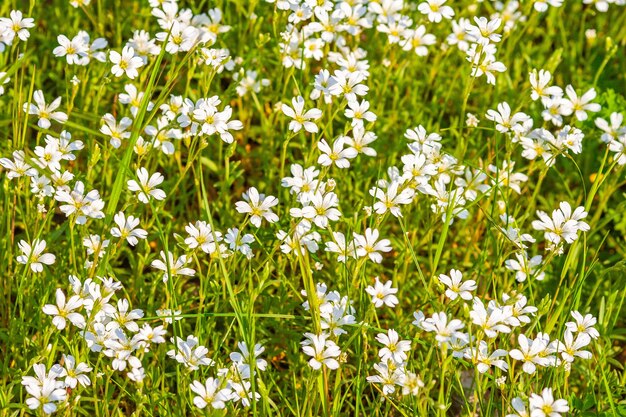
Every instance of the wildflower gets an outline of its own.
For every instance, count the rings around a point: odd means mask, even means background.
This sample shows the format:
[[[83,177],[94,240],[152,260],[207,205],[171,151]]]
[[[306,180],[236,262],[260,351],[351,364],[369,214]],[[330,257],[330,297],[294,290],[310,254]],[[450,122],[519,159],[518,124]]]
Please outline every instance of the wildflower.
[[[31,244],[23,240],[20,241],[18,245],[22,253],[22,255],[17,256],[17,262],[26,265],[30,265],[31,270],[36,273],[43,272],[43,264],[48,265],[53,265],[57,257],[50,253],[43,253],[46,247],[46,241],[44,240],[35,239]]]
[[[293,119],[289,124],[289,129],[295,133],[300,131],[303,127],[307,132],[314,133],[318,132],[318,126],[310,120],[318,120],[322,115],[321,110],[314,108],[304,112],[304,97],[298,96],[292,99],[293,108],[283,103],[281,109],[285,115]]]
[[[23,13],[18,10],[12,10],[10,13],[9,18],[5,17],[0,18],[0,33],[4,32],[5,39],[5,43],[10,44],[13,38],[17,37],[22,41],[27,41],[30,35],[29,29],[35,26],[33,18],[23,17]]]
[[[251,187],[247,192],[243,194],[244,201],[240,201],[236,203],[236,208],[239,213],[246,213],[250,215],[250,222],[258,228],[261,224],[262,219],[265,218],[268,222],[273,223],[277,222],[279,219],[277,215],[270,209],[278,204],[278,199],[273,196],[266,196],[258,193],[257,188]]]
[[[374,369],[377,371],[378,375],[369,376],[365,379],[371,383],[378,383],[383,385],[383,394],[388,395],[394,393],[396,385],[403,385],[405,381],[405,375],[402,369],[394,366],[390,367],[387,363],[382,362],[374,365]]]
[[[567,116],[573,113],[579,121],[583,121],[588,118],[587,111],[594,112],[598,112],[601,110],[601,106],[596,103],[590,103],[590,101],[596,98],[596,93],[594,88],[591,88],[580,97],[578,97],[576,92],[572,86],[568,85],[565,90],[568,99],[563,99],[561,107],[563,114]]]
[[[494,121],[496,124],[496,130],[502,133],[513,132],[521,133],[527,130],[529,122],[532,126],[532,121],[529,116],[521,112],[515,113],[512,117],[510,107],[506,101],[498,104],[497,111],[491,109],[487,111],[486,119]]]
[[[93,235],[86,236],[83,240],[83,244],[87,249],[87,254],[90,255],[97,254],[97,256],[101,258],[103,257],[108,246],[110,242],[109,240],[103,240],[99,235],[91,234]]]
[[[259,357],[266,349],[260,344],[255,344],[252,352],[250,352],[245,342],[238,342],[238,347],[241,352],[231,352],[229,357],[232,361],[237,363],[240,367],[240,371],[246,373],[250,373],[250,363],[254,361],[256,370],[264,371],[267,367],[267,361]]]
[[[114,116],[108,113],[101,118],[104,123],[100,128],[100,132],[110,137],[110,144],[115,148],[119,148],[121,145],[123,139],[127,139],[131,137],[131,132],[126,130],[132,125],[132,120],[127,117],[123,117],[118,124]]]
[[[558,209],[553,210],[551,218],[544,211],[536,211],[540,220],[533,221],[532,225],[535,230],[541,230],[545,231],[544,235],[547,240],[555,245],[559,245],[563,241],[570,244],[574,242],[578,237],[578,231],[589,231],[589,225],[580,219],[587,217],[587,213],[582,206],[577,208],[572,212],[571,206],[566,202],[561,202]]]
[[[41,309],[45,314],[53,316],[52,324],[59,330],[63,330],[66,326],[66,320],[68,320],[75,326],[82,329],[85,325],[85,318],[79,313],[75,311],[79,309],[83,306],[83,302],[80,296],[74,295],[68,300],[66,302],[66,297],[62,290],[59,287],[56,291],[56,305],[51,304],[47,304]]]
[[[399,301],[395,294],[399,291],[397,288],[392,287],[393,284],[391,280],[385,282],[384,284],[380,282],[379,278],[375,276],[375,282],[374,286],[367,286],[366,291],[372,298],[372,302],[377,309],[383,306],[383,304],[389,307],[393,308],[397,305]]]
[[[526,174],[512,172],[516,162],[506,161],[505,159],[501,168],[494,165],[489,165],[488,170],[497,176],[492,180],[494,186],[503,187],[509,187],[518,194],[521,194],[521,184],[529,180]]]
[[[399,192],[398,191],[400,184],[396,181],[392,181],[388,186],[386,190],[376,187],[369,190],[370,194],[379,200],[374,204],[373,208],[376,213],[382,215],[388,211],[396,217],[402,217],[402,214],[399,205],[406,205],[412,202],[415,194],[414,190],[408,187]]]
[[[25,175],[31,177],[37,175],[37,170],[25,162],[25,153],[21,150],[17,150],[12,153],[13,159],[5,158],[0,158],[0,164],[8,171],[6,176],[10,179],[18,178]]]
[[[574,339],[574,333],[567,328],[564,333],[564,342],[558,344],[557,351],[560,352],[562,357],[565,362],[569,363],[573,362],[575,357],[579,357],[585,359],[592,359],[592,353],[581,348],[583,348],[591,343],[591,337],[586,333],[577,333]]]
[[[368,156],[376,156],[377,154],[376,150],[368,146],[366,146],[373,142],[378,138],[375,133],[366,131],[362,126],[355,126],[352,131],[352,136],[345,136],[345,143],[357,152],[357,154],[364,154]]]
[[[185,229],[189,235],[184,241],[188,248],[192,250],[199,248],[204,252],[210,254],[216,252],[216,241],[219,242],[222,238],[222,234],[218,231],[213,231],[206,221],[198,221],[194,224],[188,224]]]
[[[114,216],[114,220],[117,226],[112,228],[110,232],[112,236],[122,239],[126,239],[131,246],[135,246],[138,242],[138,239],[146,239],[147,233],[144,229],[138,228],[141,221],[133,216],[126,217],[123,212],[119,212]]]
[[[474,17],[474,19],[476,26],[469,24],[467,27],[467,33],[473,38],[474,42],[484,46],[492,43],[498,43],[501,39],[501,35],[494,32],[500,27],[502,20],[499,18],[489,20],[485,17]]]
[[[514,414],[508,414],[504,417],[529,417],[529,414],[527,410],[526,411],[526,406],[521,398],[517,397],[515,397],[511,402],[511,406],[512,406],[516,413]]]
[[[203,409],[210,404],[213,409],[221,409],[225,408],[226,404],[232,397],[232,391],[227,388],[220,389],[221,381],[218,379],[210,377],[206,379],[204,384],[198,381],[194,380],[190,386],[190,388],[197,396],[193,397],[193,402],[196,407]]]
[[[71,40],[66,36],[61,34],[56,38],[59,45],[53,49],[53,53],[57,58],[65,57],[68,65],[84,65],[88,59],[88,44],[84,42],[84,38],[80,35],[74,36]]]
[[[420,25],[415,29],[406,30],[403,36],[404,40],[400,42],[404,51],[409,51],[413,50],[416,55],[422,57],[428,55],[428,48],[426,47],[436,43],[436,38],[433,34],[426,33],[426,28],[424,25]]]
[[[164,309],[160,310],[156,310],[156,315],[160,317],[167,323],[172,325],[173,321],[178,321],[182,319],[181,312],[183,311],[179,310],[174,311],[170,309]]]
[[[470,312],[470,317],[473,323],[481,328],[487,337],[491,338],[495,338],[498,333],[510,333],[511,329],[505,324],[506,316],[503,310],[497,307],[493,308],[491,306],[486,310],[483,304],[478,297],[475,296],[472,310]]]
[[[247,381],[234,382],[230,383],[230,387],[232,390],[231,396],[231,400],[235,403],[240,402],[245,407],[249,407],[251,404],[251,400],[258,401],[262,396],[257,392],[252,391],[251,386],[251,382],[246,380]]]
[[[374,122],[377,117],[373,112],[369,110],[370,105],[368,101],[363,100],[359,103],[357,99],[348,101],[348,106],[349,108],[345,110],[344,114],[347,118],[351,119],[351,124],[353,128],[357,126],[363,127],[364,120],[370,122]]]
[[[416,320],[412,323],[428,332],[435,332],[436,334],[435,338],[440,344],[447,343],[454,337],[462,337],[462,333],[458,331],[463,328],[464,324],[458,319],[453,319],[449,321],[445,312],[441,312],[435,313],[430,318],[424,319],[422,314],[414,313]]]
[[[67,121],[68,117],[66,113],[59,111],[54,111],[61,105],[61,97],[58,97],[49,104],[46,104],[42,90],[36,90],[33,94],[34,103],[24,103],[24,111],[32,115],[37,115],[39,118],[37,125],[43,129],[48,129],[51,125],[50,119],[62,124]]]
[[[601,137],[602,142],[609,143],[617,139],[622,136],[626,136],[626,127],[622,127],[623,119],[624,119],[622,114],[618,112],[614,112],[610,114],[609,121],[602,118],[595,118],[595,125],[604,132]]]
[[[241,234],[238,228],[229,228],[224,238],[225,243],[228,244],[229,248],[234,251],[238,251],[244,255],[249,259],[251,259],[253,255],[252,249],[250,247],[250,243],[254,242],[254,237],[250,234]]]
[[[303,217],[306,219],[310,220],[319,227],[324,228],[328,225],[329,221],[336,221],[341,217],[341,212],[336,208],[338,205],[338,197],[334,192],[330,192],[323,194],[320,190],[311,197],[309,204],[301,209],[297,208],[292,208],[290,211],[291,216],[296,217]]]
[[[343,95],[347,101],[355,101],[357,97],[366,95],[369,90],[367,86],[361,83],[365,80],[364,74],[360,72],[351,72],[343,70],[336,70],[332,76],[333,82],[329,89],[330,93],[335,96]]]
[[[535,0],[534,4],[533,6],[536,11],[541,13],[547,11],[548,7],[549,6],[556,7],[560,7],[562,4],[564,0]]]
[[[128,180],[127,183],[129,191],[133,192],[137,192],[137,199],[141,202],[147,205],[152,198],[156,200],[163,200],[166,196],[164,191],[155,187],[161,184],[164,180],[163,175],[157,172],[150,176],[146,168],[140,167],[136,172],[139,182],[135,180]]]
[[[26,405],[32,410],[37,410],[40,406],[45,414],[51,414],[57,410],[57,403],[64,402],[67,398],[67,392],[62,382],[56,380],[58,373],[52,370],[46,375],[44,364],[35,364],[33,368],[37,374],[38,378],[27,376],[22,377],[22,382],[29,396],[26,400]]]
[[[542,263],[542,255],[537,255],[531,258],[529,258],[526,252],[516,252],[515,255],[516,259],[510,259],[505,261],[506,268],[515,272],[515,277],[518,282],[524,282],[529,277],[533,277],[540,281],[544,279],[545,273],[541,272],[537,273]]]
[[[85,194],[85,186],[81,181],[77,181],[72,190],[66,189],[58,189],[54,199],[64,204],[58,208],[68,217],[74,215],[76,224],[82,225],[86,223],[87,218],[100,219],[105,217],[103,212],[104,202],[101,198],[98,190],[92,190]]]
[[[301,343],[303,345],[302,349],[305,354],[312,357],[309,361],[309,365],[315,370],[319,370],[322,366],[326,366],[329,369],[333,370],[339,367],[338,359],[341,353],[340,348],[332,341],[327,339],[327,335],[324,334],[316,335],[309,333],[305,333],[306,340]]]
[[[542,103],[546,103],[546,99],[553,97],[558,97],[562,96],[563,92],[561,88],[557,86],[549,86],[552,77],[550,72],[542,69],[538,71],[535,68],[530,74],[530,83],[532,88],[531,99],[534,101],[541,99]]]
[[[570,410],[566,400],[562,399],[554,400],[553,393],[551,388],[544,388],[540,395],[532,393],[529,398],[530,417],[560,417],[562,412],[563,414]]]
[[[384,348],[379,351],[379,356],[382,362],[386,362],[390,360],[396,363],[404,363],[407,359],[407,352],[410,351],[411,346],[411,342],[407,340],[399,340],[399,335],[395,330],[389,329],[387,333],[380,333],[376,336],[376,340],[380,343],[384,345]]]
[[[518,336],[519,349],[514,349],[509,352],[509,356],[512,358],[523,362],[522,370],[529,374],[534,374],[536,370],[536,365],[544,367],[549,366],[551,361],[542,354],[546,348],[545,340],[538,338],[533,340],[528,338],[523,333]]]
[[[193,276],[197,272],[193,269],[185,266],[189,261],[188,256],[183,255],[174,260],[174,255],[169,251],[166,257],[165,251],[160,251],[160,255],[161,259],[156,259],[152,261],[151,266],[164,272],[163,275],[164,284],[168,280],[170,276],[184,275],[185,276]]]
[[[208,352],[207,348],[198,344],[198,340],[194,335],[189,335],[185,341],[179,337],[171,340],[171,342],[176,344],[176,349],[168,350],[167,355],[174,359],[178,362],[184,364],[189,370],[197,370],[201,366],[212,366],[215,362],[207,357]]]
[[[459,270],[452,269],[450,272],[450,276],[443,274],[439,274],[439,280],[448,287],[445,292],[445,295],[452,300],[453,300],[460,296],[463,300],[471,300],[472,298],[471,291],[473,291],[477,288],[475,280],[470,280],[462,282],[462,274]]]
[[[65,386],[74,390],[79,382],[84,387],[91,385],[91,381],[89,377],[86,373],[91,372],[92,368],[85,363],[76,364],[76,359],[71,355],[67,355],[63,354],[63,360],[64,364],[61,372],[59,376],[61,378],[65,377]]]
[[[127,299],[119,299],[117,305],[117,307],[110,316],[111,320],[108,324],[109,329],[119,328],[123,327],[136,334],[139,330],[139,327],[135,321],[142,318],[144,315],[143,311],[139,309],[130,310],[130,305]]]
[[[345,239],[345,235],[340,232],[332,232],[333,240],[325,243],[325,250],[328,252],[338,253],[337,261],[345,263],[346,260],[349,256],[356,257],[356,253],[353,242],[347,243]]]
[[[355,149],[350,147],[344,148],[347,138],[344,136],[340,136],[333,142],[332,149],[324,138],[320,140],[317,145],[318,149],[322,152],[317,161],[321,166],[330,166],[334,164],[339,168],[347,168],[351,165],[349,160],[356,157],[358,153]]]
[[[387,239],[378,240],[379,236],[379,230],[367,228],[364,235],[353,233],[357,257],[369,257],[369,259],[375,263],[381,263],[383,258],[379,252],[390,252],[392,249],[390,245],[390,241]]]
[[[121,54],[116,51],[109,51],[109,60],[114,64],[110,71],[117,77],[121,77],[124,73],[129,79],[135,79],[138,75],[138,69],[144,65],[144,62],[141,57],[135,56],[135,50],[127,44],[123,49]]]
[[[503,360],[498,358],[507,356],[507,351],[502,349],[497,349],[490,353],[489,354],[487,342],[481,340],[478,347],[472,347],[468,348],[465,354],[466,358],[473,361],[476,365],[477,369],[480,373],[485,373],[493,366],[497,367],[506,372],[508,369],[508,364]]]
[[[597,320],[592,314],[586,314],[583,318],[583,315],[577,311],[572,311],[571,314],[574,318],[576,322],[568,322],[565,324],[567,329],[573,333],[577,333],[577,332],[586,334],[593,339],[597,339],[599,337],[599,333],[593,326],[596,324]]]
[[[444,5],[447,0],[426,0],[418,5],[418,9],[422,14],[427,15],[429,21],[432,22],[437,23],[441,22],[442,18],[451,19],[455,14],[453,10],[450,6]]]

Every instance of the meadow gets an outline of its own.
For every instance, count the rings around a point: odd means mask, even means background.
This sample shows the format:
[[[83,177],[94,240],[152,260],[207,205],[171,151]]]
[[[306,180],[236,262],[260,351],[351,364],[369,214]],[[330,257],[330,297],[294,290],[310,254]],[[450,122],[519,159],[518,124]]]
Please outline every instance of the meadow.
[[[503,417],[626,416],[626,216],[626,71],[626,0],[47,0],[5,0],[0,9],[0,416],[499,416]]]

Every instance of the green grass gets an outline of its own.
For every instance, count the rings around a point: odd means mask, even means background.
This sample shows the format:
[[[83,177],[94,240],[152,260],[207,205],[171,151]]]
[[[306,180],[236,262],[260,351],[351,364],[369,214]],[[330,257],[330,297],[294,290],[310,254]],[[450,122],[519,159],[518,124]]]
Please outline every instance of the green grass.
[[[112,63],[92,59],[87,66],[70,65],[52,53],[60,33],[71,39],[81,30],[109,42],[104,51],[120,51],[136,30],[147,30],[153,38],[161,30],[147,2],[101,0],[76,8],[61,0],[46,3],[9,0],[0,4],[0,17],[18,9],[36,21],[27,41],[13,41],[0,56],[0,157],[11,159],[13,150],[24,150],[27,162],[48,178],[51,170],[37,166],[35,148],[64,130],[85,144],[72,161],[61,160],[61,167],[85,185],[85,191],[98,190],[104,203],[103,214],[80,225],[60,211],[61,202],[34,194],[28,177],[9,179],[5,166],[0,174],[0,416],[42,415],[42,409],[29,410],[22,376],[35,376],[33,365],[43,363],[48,370],[68,354],[89,365],[90,386],[71,389],[54,414],[68,416],[255,415],[264,416],[442,416],[507,416],[515,396],[524,399],[551,387],[555,399],[566,399],[572,416],[626,415],[626,322],[623,315],[626,292],[625,172],[601,138],[595,119],[626,112],[626,12],[614,3],[605,14],[574,0],[539,14],[530,2],[521,2],[522,19],[497,42],[496,59],[507,67],[491,86],[484,76],[473,76],[464,52],[444,41],[452,29],[449,19],[433,24],[408,0],[400,11],[437,38],[424,57],[403,49],[373,27],[345,37],[347,48],[367,51],[367,100],[377,119],[364,127],[377,135],[375,157],[358,154],[348,169],[320,166],[317,142],[324,138],[331,144],[339,135],[353,135],[344,97],[334,97],[332,104],[308,98],[320,69],[339,70],[329,53],[340,51],[336,43],[324,45],[322,60],[305,59],[304,69],[283,66],[281,45],[290,14],[265,1],[180,1],[194,16],[219,7],[230,30],[218,35],[216,42],[171,55],[160,41],[135,80],[111,74]],[[135,354],[146,372],[141,383],[112,368],[112,358],[90,350],[77,326],[58,330],[41,308],[54,302],[57,287],[70,297],[69,275],[100,282],[97,277],[111,277],[123,286],[111,299],[114,306],[123,298],[144,314],[137,324],[166,327],[165,342]],[[403,168],[402,156],[410,154],[404,134],[419,125],[441,136],[442,154],[456,158],[453,167],[438,166],[453,179],[443,189],[454,193],[458,165],[482,171],[489,190],[466,202],[467,218],[443,222],[457,214],[450,203],[433,212],[434,198],[413,183],[400,186],[416,193],[410,204],[401,205],[402,218],[370,211],[376,200],[368,191],[381,179],[390,180],[388,167]],[[542,102],[531,100],[529,72],[540,68],[552,72],[551,85],[573,86],[579,96],[593,86],[602,109],[583,121],[564,115],[564,123],[584,132],[581,153],[559,152],[552,166],[522,157],[523,147],[484,116],[503,101],[554,134],[559,128],[542,119]],[[440,312],[463,323],[473,349],[486,340],[490,351],[519,349],[518,334],[534,339],[540,331],[561,342],[572,311],[595,316],[600,336],[585,347],[592,359],[577,358],[570,366],[538,366],[536,374],[525,374],[521,362],[504,355],[508,372],[492,366],[486,373],[477,372],[475,357],[456,358],[429,333],[412,324],[416,310],[429,317]],[[243,124],[230,145],[216,135],[194,134],[174,120],[170,124],[185,134],[172,141],[176,150],[171,156],[153,148],[140,157],[133,147],[150,139],[143,129],[156,124],[172,94],[194,101],[219,96],[218,110],[232,106],[232,118]],[[317,252],[283,253],[277,231],[293,235],[299,220],[289,210],[303,207],[281,182],[293,164],[317,168],[322,181],[337,194],[341,217],[325,226],[313,225],[311,231],[319,234]],[[485,303],[520,294],[538,309],[527,324],[491,339],[471,321],[472,301],[448,299],[438,277],[456,268],[478,285],[472,293]],[[251,364],[250,390],[261,396],[248,407],[231,400],[224,410],[197,409],[190,383],[218,376],[218,368],[229,368],[238,342],[263,345],[267,369]],[[341,350],[339,369],[312,370],[301,344],[305,333],[321,333],[320,300],[314,294],[318,281],[351,300],[355,322],[344,327],[346,334],[331,337]],[[369,383],[382,346],[375,338],[390,328],[412,344],[405,367],[424,382],[416,395],[403,395],[400,385],[387,396],[380,384]],[[559,255],[549,249],[543,232],[531,226],[539,209],[549,214],[563,202],[585,209],[589,228]],[[341,262],[324,248],[336,232],[364,235],[367,228],[376,229],[392,248],[378,264],[364,257]],[[251,260],[238,251],[223,258],[224,248],[210,254],[186,247],[186,225],[206,221],[215,240],[233,227],[253,237]],[[527,242],[529,256],[543,256],[535,275],[520,283],[504,263],[521,251],[505,233],[502,213],[514,217],[519,232],[531,234],[537,242]],[[234,207],[251,186],[278,199],[276,224],[263,220],[260,229]],[[192,371],[168,356],[173,338],[194,335],[216,364]],[[69,121],[43,129],[22,107],[41,89],[47,104],[58,96]],[[126,186],[140,167],[163,174],[165,199],[142,204]],[[300,94],[305,100],[305,110],[319,108],[318,133],[292,132],[281,106]],[[37,274],[18,260],[20,240],[31,242],[43,238],[56,260]],[[137,217],[148,235],[134,247],[110,234],[118,211]],[[187,257],[194,276],[176,275],[167,280],[151,264],[162,252]],[[100,130],[105,113],[134,119],[128,136],[117,149]],[[375,308],[366,290],[378,278],[398,289],[398,306]],[[496,2],[448,1],[459,19],[493,15]],[[203,48],[228,48],[234,67],[218,71],[198,61]],[[502,182],[493,182],[512,161],[516,172],[527,175],[519,194]],[[253,70],[270,84],[240,96],[236,89],[246,70]],[[119,99],[127,83],[145,93],[134,114]],[[93,234],[111,241],[101,256],[87,253],[83,240]],[[160,309],[181,310],[181,320],[168,323],[156,314]],[[89,328],[99,319],[81,309]],[[467,112],[479,118],[478,126],[467,126]],[[292,57],[305,57],[301,44]]]

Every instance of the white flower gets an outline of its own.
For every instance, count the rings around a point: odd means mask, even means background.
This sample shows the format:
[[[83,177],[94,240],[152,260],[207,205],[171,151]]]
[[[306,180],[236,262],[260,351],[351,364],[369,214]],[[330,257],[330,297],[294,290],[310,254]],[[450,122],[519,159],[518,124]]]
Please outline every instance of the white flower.
[[[198,395],[194,397],[193,402],[195,406],[201,409],[205,408],[209,403],[213,409],[222,409],[226,407],[225,403],[231,399],[232,395],[232,391],[228,388],[224,388],[220,389],[221,381],[218,379],[210,377],[203,384],[198,381],[194,380],[190,386],[190,389]]]
[[[344,148],[347,138],[344,136],[340,136],[333,142],[332,149],[324,138],[320,140],[317,145],[318,149],[322,152],[317,161],[321,166],[330,166],[334,164],[339,168],[347,168],[351,165],[349,160],[354,158],[359,154],[353,147]]]
[[[445,312],[434,313],[431,318],[424,319],[423,313],[413,313],[416,320],[412,323],[428,332],[435,332],[436,336],[435,339],[441,344],[448,343],[453,337],[462,338],[464,334],[459,331],[465,326],[459,319],[453,319],[449,321]]]
[[[51,304],[47,304],[41,309],[45,314],[54,316],[52,322],[57,329],[62,330],[66,327],[66,320],[68,320],[75,326],[82,329],[85,325],[85,318],[80,313],[73,311],[81,308],[83,305],[83,301],[79,295],[73,295],[67,302],[65,295],[59,287],[56,291],[56,305]]]
[[[151,266],[164,272],[163,277],[163,281],[166,283],[170,276],[184,275],[185,276],[193,276],[197,272],[193,269],[185,266],[190,261],[186,255],[183,255],[174,260],[174,255],[169,251],[166,257],[165,251],[160,251],[160,255],[161,259],[156,259],[152,261]]]
[[[71,355],[67,355],[63,354],[63,358],[64,364],[61,372],[59,376],[61,378],[65,377],[65,386],[74,390],[79,382],[84,387],[91,385],[91,381],[89,377],[86,373],[91,372],[92,368],[85,363],[79,363],[77,366],[75,358]]]
[[[315,370],[319,370],[323,366],[333,370],[339,367],[338,359],[341,353],[340,348],[332,341],[327,339],[327,335],[324,334],[316,335],[309,333],[305,333],[304,335],[307,339],[300,343],[303,345],[302,349],[305,354],[312,357],[309,361],[309,365]]]
[[[512,132],[521,133],[528,130],[531,125],[532,127],[532,121],[530,117],[524,113],[520,112],[516,113],[511,117],[511,109],[508,103],[503,102],[498,104],[497,111],[492,109],[488,110],[486,114],[486,119],[494,121],[496,124],[496,130],[503,133]]]
[[[250,214],[250,222],[258,228],[261,224],[262,219],[265,218],[270,223],[274,223],[279,220],[278,216],[272,212],[272,207],[276,206],[279,202],[277,198],[273,196],[266,196],[258,192],[256,188],[252,187],[243,195],[244,201],[240,201],[236,202],[236,208],[239,213],[243,213]]]
[[[599,337],[599,332],[593,327],[597,323],[597,319],[591,314],[587,314],[583,317],[581,313],[577,311],[572,311],[571,314],[575,321],[575,322],[566,322],[566,328],[570,331],[574,333],[578,332],[588,334],[591,338],[596,339]]]
[[[46,244],[45,240],[36,239],[30,244],[22,239],[18,244],[22,254],[17,257],[17,262],[25,265],[29,264],[32,271],[38,273],[43,271],[43,264],[48,265],[53,265],[57,257],[50,253],[43,253],[46,248]]]
[[[488,311],[484,306],[481,300],[475,296],[472,310],[470,312],[470,317],[473,323],[482,329],[487,337],[491,338],[495,338],[499,332],[504,333],[511,333],[511,328],[504,323],[507,317],[502,308],[492,308],[490,304]]]
[[[369,257],[369,259],[375,263],[381,263],[383,258],[379,252],[390,252],[392,248],[388,239],[384,239],[378,240],[379,236],[379,230],[367,228],[364,235],[353,233],[357,257]]]
[[[42,90],[36,90],[33,94],[33,99],[36,103],[24,103],[24,110],[33,115],[39,116],[38,124],[39,128],[48,129],[51,125],[50,119],[62,124],[67,121],[68,117],[66,113],[59,111],[54,111],[61,105],[61,97],[57,97],[54,101],[49,104],[46,104]]]
[[[310,120],[318,120],[322,115],[321,110],[314,108],[304,112],[304,106],[305,102],[303,96],[297,96],[292,99],[293,108],[285,104],[282,104],[281,108],[284,114],[293,119],[289,124],[289,131],[298,132],[303,128],[308,132],[313,133],[318,132],[318,126]]]
[[[384,305],[393,308],[397,305],[399,301],[395,294],[398,292],[398,289],[392,287],[393,284],[391,280],[385,282],[384,284],[380,282],[379,278],[375,276],[375,282],[374,286],[367,286],[366,291],[372,298],[372,302],[376,308],[380,308]]]
[[[89,61],[88,55],[89,45],[85,41],[84,37],[80,34],[75,36],[70,40],[67,36],[60,34],[57,38],[58,44],[60,45],[54,48],[53,53],[56,57],[65,57],[68,65],[84,65]]]
[[[447,0],[426,0],[418,5],[418,9],[422,14],[427,15],[429,21],[437,23],[441,22],[442,18],[451,19],[455,14],[452,8],[444,4]]]
[[[393,181],[388,184],[388,186],[386,190],[376,187],[369,190],[370,194],[379,200],[374,204],[373,208],[377,214],[383,214],[389,211],[394,217],[402,217],[402,214],[399,205],[406,205],[411,203],[415,195],[415,191],[411,188],[407,187],[398,192],[400,185],[399,181]]]
[[[368,101],[363,100],[359,103],[357,99],[348,101],[348,106],[349,108],[345,110],[344,114],[347,118],[352,119],[351,122],[352,127],[360,126],[361,128],[364,124],[364,120],[370,122],[374,122],[377,117],[373,112],[369,110],[370,105]]]
[[[596,92],[594,88],[591,88],[580,97],[578,97],[576,92],[572,86],[568,85],[565,90],[568,99],[563,99],[561,106],[562,114],[566,116],[571,115],[573,112],[578,120],[583,121],[588,118],[587,111],[594,112],[598,112],[601,110],[601,106],[596,103],[590,103],[590,101],[596,98]]]
[[[110,71],[117,77],[121,77],[124,73],[130,79],[135,79],[138,75],[138,69],[144,65],[142,58],[135,55],[134,49],[127,44],[123,49],[121,54],[115,51],[109,51],[109,60],[114,64]]]
[[[532,393],[529,398],[530,417],[560,417],[562,412],[563,414],[570,410],[566,400],[562,399],[554,400],[553,394],[551,388],[545,388],[540,395]]]
[[[481,340],[478,347],[469,347],[465,353],[465,357],[475,363],[478,371],[481,373],[485,373],[493,366],[500,368],[503,371],[507,371],[508,365],[505,361],[498,358],[507,356],[507,351],[502,349],[497,349],[490,354],[488,350],[488,344],[483,340]]]
[[[536,364],[545,367],[551,365],[552,361],[547,357],[546,358],[543,354],[547,346],[545,340],[539,337],[534,340],[527,338],[523,333],[518,336],[519,349],[514,349],[509,352],[509,356],[512,358],[523,362],[523,371],[529,374],[534,374],[536,370]]]
[[[471,292],[477,289],[475,280],[470,280],[462,282],[462,273],[458,270],[452,269],[450,272],[450,276],[443,274],[439,274],[439,280],[448,287],[445,292],[445,295],[452,300],[453,300],[460,296],[463,300],[471,300],[472,298]]]
[[[252,354],[249,350],[245,342],[238,342],[238,347],[241,352],[231,352],[229,356],[231,360],[239,365],[240,372],[245,373],[250,373],[250,363],[254,361],[256,370],[264,371],[267,367],[267,361],[259,357],[265,350],[265,347],[258,343],[254,345],[254,348]]]
[[[552,217],[548,216],[544,211],[536,211],[540,220],[533,221],[532,225],[535,230],[541,230],[545,231],[544,235],[547,240],[555,245],[559,245],[563,241],[569,244],[573,243],[578,237],[578,231],[590,231],[588,223],[580,220],[588,216],[583,206],[576,208],[573,213],[571,207],[568,202],[561,202],[558,209],[553,210]]]
[[[164,191],[155,187],[161,184],[164,180],[163,175],[157,172],[150,176],[148,172],[145,168],[141,167],[136,172],[139,182],[129,179],[127,183],[129,191],[133,192],[137,192],[137,197],[139,201],[147,205],[152,197],[157,200],[163,200],[166,196]]]
[[[330,220],[331,221],[336,221],[341,217],[341,212],[336,208],[338,205],[338,196],[333,192],[329,192],[323,195],[321,191],[317,191],[311,198],[309,204],[301,209],[297,208],[292,208],[290,211],[290,215],[297,218],[302,217],[312,221],[319,227],[326,228]]]
[[[386,363],[382,362],[374,365],[374,369],[377,371],[378,375],[367,376],[366,380],[371,383],[378,383],[383,385],[383,394],[388,395],[394,393],[396,385],[402,386],[405,381],[405,375],[404,370],[400,367],[391,367]]]
[[[581,348],[583,348],[591,343],[591,337],[586,333],[578,333],[574,339],[574,333],[567,328],[564,333],[564,342],[558,344],[557,351],[560,352],[564,361],[569,363],[573,362],[575,357],[579,357],[583,359],[592,359],[592,353]]]
[[[132,216],[126,217],[123,212],[119,212],[114,216],[114,220],[117,226],[112,228],[110,232],[112,236],[122,239],[126,239],[131,246],[135,246],[138,242],[138,239],[146,239],[147,235],[147,231],[138,227],[140,223],[139,219]]]
[[[224,238],[224,242],[228,245],[230,249],[234,251],[238,251],[244,255],[249,259],[253,258],[253,253],[251,248],[250,243],[254,242],[254,237],[250,234],[241,234],[238,228],[229,228]]]
[[[208,354],[208,350],[205,346],[198,345],[198,339],[194,336],[190,334],[185,341],[179,337],[170,341],[176,344],[176,348],[167,352],[167,355],[186,366],[190,370],[198,370],[200,366],[212,366],[215,362],[205,356]]]
[[[558,97],[562,96],[563,92],[561,88],[557,86],[549,86],[552,77],[550,72],[542,69],[538,72],[535,68],[530,74],[530,83],[532,88],[531,99],[535,101],[541,98],[543,103],[546,103],[546,99],[553,97]]]
[[[411,342],[407,340],[399,340],[399,335],[395,330],[389,329],[387,333],[379,333],[376,337],[377,341],[385,346],[384,348],[379,350],[379,356],[382,362],[386,362],[390,360],[398,364],[404,363],[407,359],[407,353],[411,348]]]
[[[0,164],[8,171],[6,175],[10,179],[18,178],[24,175],[32,177],[38,174],[36,169],[31,167],[28,163],[25,162],[25,155],[23,150],[17,150],[12,152],[13,160],[6,158],[0,158]]]
[[[204,221],[198,221],[194,224],[191,223],[184,227],[189,235],[184,241],[188,248],[192,250],[199,248],[204,252],[210,254],[214,253],[217,248],[216,242],[222,241],[222,233],[218,231],[213,231],[209,224]]]
[[[5,17],[0,18],[0,33],[6,38],[2,41],[10,45],[13,39],[17,36],[20,40],[25,41],[29,38],[30,34],[28,29],[35,27],[34,18],[25,18],[20,10],[11,10],[9,18]]]
[[[131,132],[126,130],[132,125],[132,120],[127,117],[123,117],[118,124],[114,116],[107,112],[102,118],[103,124],[100,129],[100,132],[110,137],[110,144],[115,148],[119,148],[121,145],[123,139],[127,139],[131,136]]]

